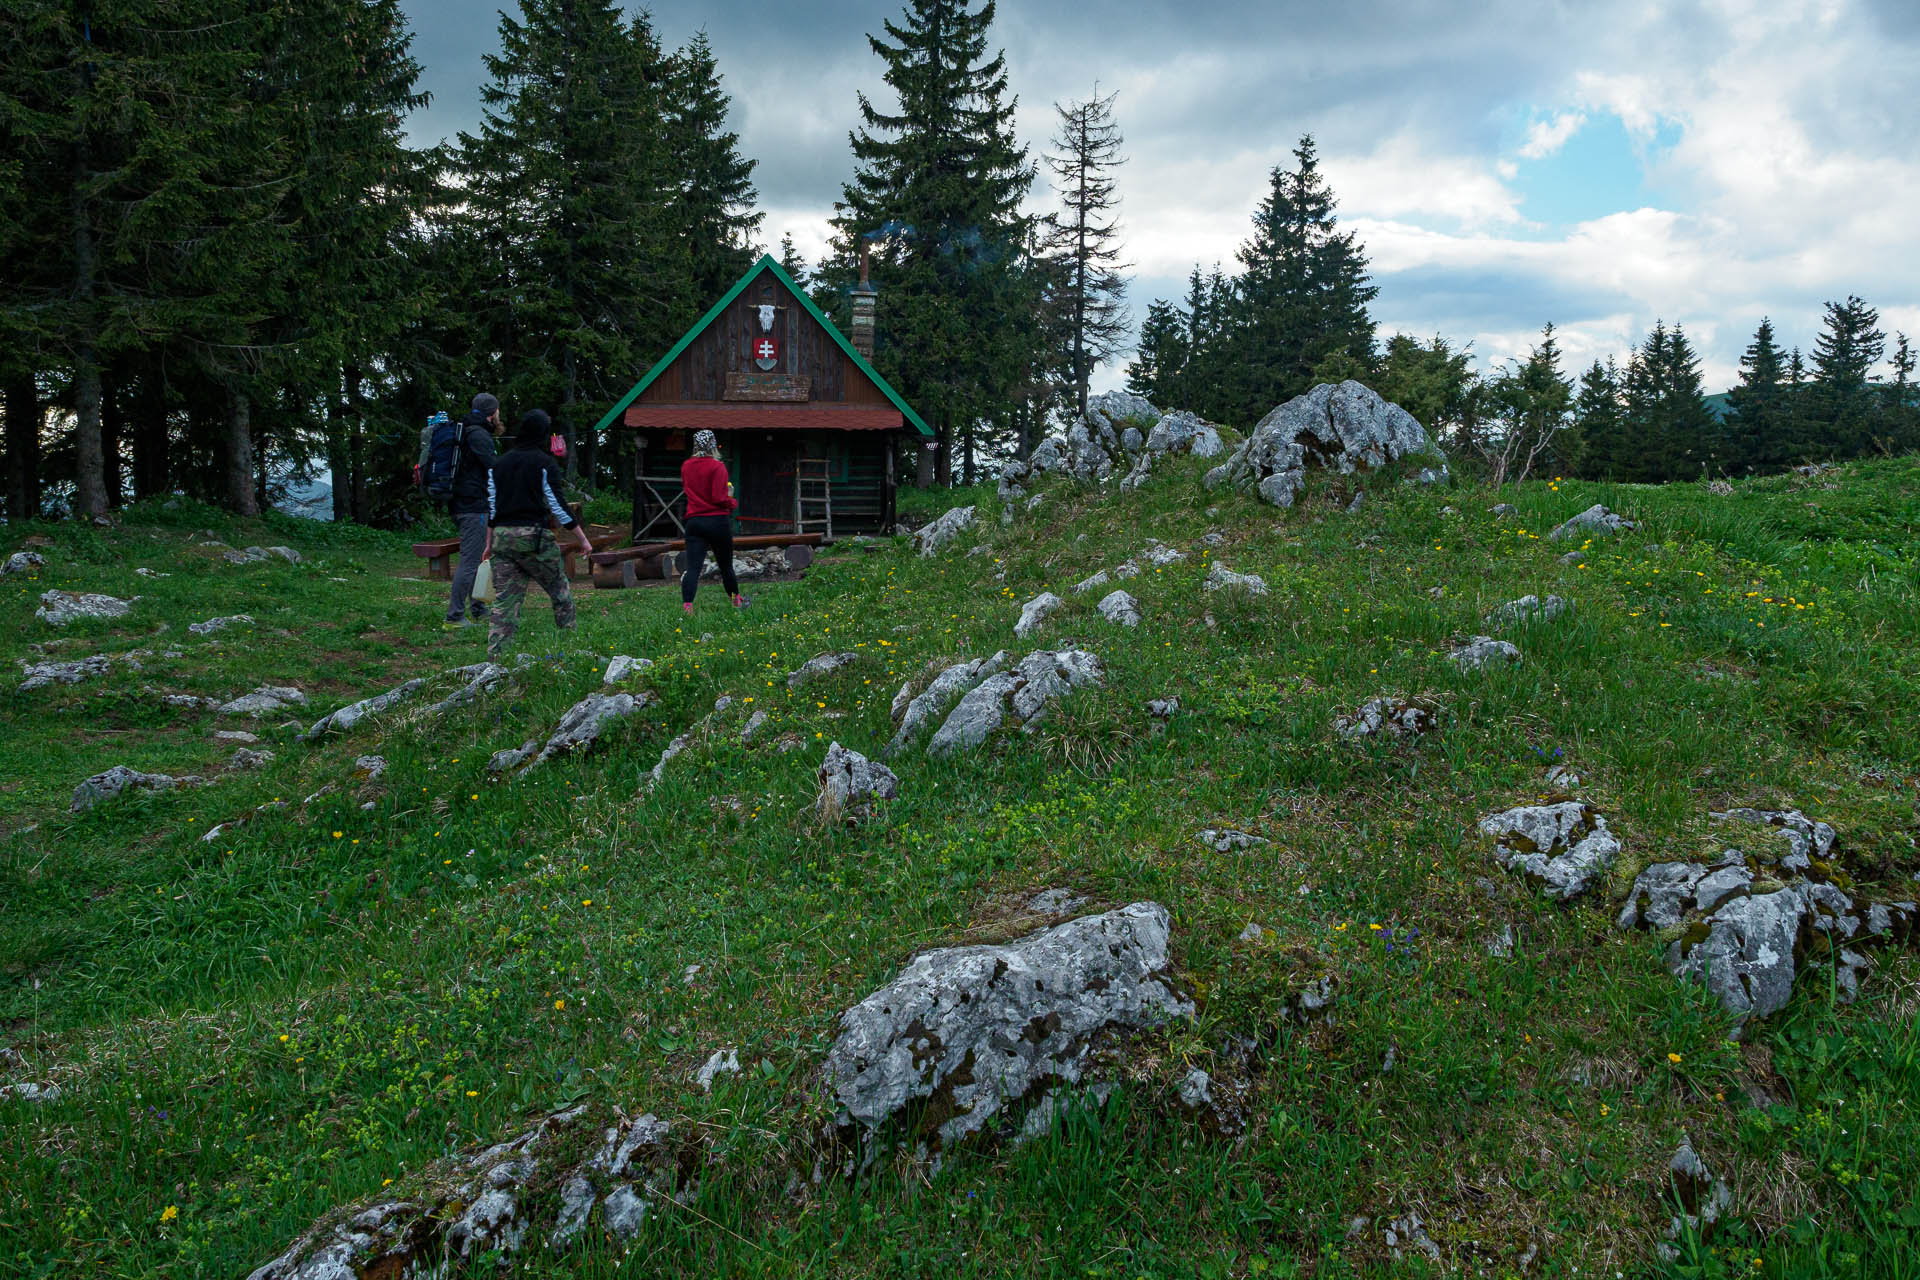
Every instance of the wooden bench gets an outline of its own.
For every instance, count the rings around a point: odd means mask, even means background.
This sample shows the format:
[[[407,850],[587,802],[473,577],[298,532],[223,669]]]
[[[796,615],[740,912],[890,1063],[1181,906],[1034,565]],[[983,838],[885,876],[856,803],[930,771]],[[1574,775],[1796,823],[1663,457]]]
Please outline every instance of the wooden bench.
[[[453,538],[413,543],[412,550],[416,556],[428,559],[428,578],[446,580],[452,577],[452,561],[458,552],[460,538]]]
[[[452,565],[458,554],[460,540],[455,538],[417,542],[412,546],[413,554],[428,559],[428,578],[447,580],[452,577]],[[628,535],[626,529],[595,525],[586,527],[590,546],[597,552],[625,541]],[[570,580],[584,577],[588,569],[577,562],[580,553],[576,544],[570,536],[561,544],[565,574]]]
[[[667,576],[663,562],[666,557],[686,549],[685,540],[651,542],[607,551],[596,550],[591,557],[594,587],[602,589],[635,588],[640,578],[663,578]],[[812,549],[822,544],[823,535],[818,532],[736,536],[731,543],[736,550],[779,548],[803,548],[807,562],[811,559]]]

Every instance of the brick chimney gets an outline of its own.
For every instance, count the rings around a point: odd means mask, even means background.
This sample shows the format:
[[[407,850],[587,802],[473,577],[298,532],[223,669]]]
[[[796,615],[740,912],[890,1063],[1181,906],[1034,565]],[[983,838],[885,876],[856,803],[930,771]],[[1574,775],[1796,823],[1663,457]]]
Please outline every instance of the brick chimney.
[[[851,343],[864,359],[872,360],[875,348],[875,324],[877,293],[869,280],[869,244],[863,240],[861,247],[859,281],[851,293]]]

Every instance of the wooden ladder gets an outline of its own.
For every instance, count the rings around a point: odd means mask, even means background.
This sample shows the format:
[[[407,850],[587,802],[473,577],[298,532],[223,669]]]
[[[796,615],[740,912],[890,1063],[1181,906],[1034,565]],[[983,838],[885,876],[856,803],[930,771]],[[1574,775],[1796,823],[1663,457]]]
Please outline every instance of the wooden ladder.
[[[828,543],[833,540],[830,477],[828,460],[823,458],[800,458],[797,463],[795,474],[795,533],[819,532]]]

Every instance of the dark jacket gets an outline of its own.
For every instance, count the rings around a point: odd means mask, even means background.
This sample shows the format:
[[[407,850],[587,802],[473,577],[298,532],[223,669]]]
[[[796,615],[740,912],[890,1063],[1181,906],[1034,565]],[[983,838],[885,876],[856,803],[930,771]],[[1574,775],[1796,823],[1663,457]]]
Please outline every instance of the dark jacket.
[[[453,515],[487,514],[489,510],[489,494],[488,475],[495,463],[496,451],[490,428],[484,419],[470,412],[461,422],[461,444],[450,506]]]
[[[519,444],[496,460],[493,467],[494,495],[491,524],[495,526],[522,526],[545,527],[551,519],[569,530],[576,522],[561,500],[564,489],[563,474],[556,460],[547,453],[543,442]]]

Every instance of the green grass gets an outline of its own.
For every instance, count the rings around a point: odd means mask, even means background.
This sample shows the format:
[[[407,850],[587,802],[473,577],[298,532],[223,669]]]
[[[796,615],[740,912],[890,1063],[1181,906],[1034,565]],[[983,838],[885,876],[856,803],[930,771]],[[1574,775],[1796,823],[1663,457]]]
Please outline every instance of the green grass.
[[[1791,1010],[1734,1044],[1714,1002],[1664,973],[1658,941],[1612,928],[1613,903],[1645,862],[1699,853],[1726,803],[1794,803],[1839,828],[1846,872],[1864,889],[1898,887],[1914,869],[1920,463],[1895,460],[1708,491],[1572,484],[1379,492],[1353,516],[1328,491],[1289,513],[1200,489],[1195,465],[1123,498],[1060,490],[1009,529],[983,487],[982,523],[945,556],[922,560],[902,539],[834,547],[802,582],[763,585],[737,614],[712,587],[687,625],[668,590],[583,593],[579,632],[557,641],[538,602],[527,608],[521,647],[545,658],[503,691],[439,722],[408,708],[313,747],[262,721],[267,769],[68,815],[72,785],[109,764],[218,774],[217,716],[165,707],[145,687],[231,698],[266,682],[299,684],[320,713],[408,678],[480,660],[482,633],[441,631],[442,595],[397,536],[274,520],[245,526],[205,507],[139,507],[113,529],[13,526],[54,540],[43,575],[0,579],[0,629],[11,657],[179,648],[80,685],[0,696],[0,1038],[66,1091],[51,1104],[0,1103],[0,1276],[243,1276],[333,1205],[404,1187],[435,1159],[577,1099],[670,1117],[707,1152],[690,1205],[655,1215],[625,1258],[587,1251],[520,1262],[523,1275],[1375,1276],[1421,1271],[1388,1255],[1378,1226],[1414,1210],[1460,1272],[1560,1276],[1657,1272],[1665,1162],[1683,1133],[1738,1189],[1741,1224],[1687,1250],[1673,1275],[1907,1276],[1920,1237],[1911,1188],[1920,1184],[1920,965],[1892,947],[1853,1006],[1811,965]],[[1027,1148],[967,1150],[934,1176],[904,1155],[851,1184],[810,1179],[823,1108],[816,1077],[839,1011],[888,979],[916,948],[1019,933],[1024,895],[1060,883],[1112,904],[1154,897],[1173,910],[1178,968],[1201,999],[1198,1023],[1136,1042],[1117,1097]],[[829,739],[873,753],[886,739],[892,691],[928,663],[1012,648],[1017,605],[1046,588],[1070,597],[1040,643],[1084,642],[1109,668],[1107,685],[1063,702],[1043,730],[948,763],[905,757],[900,799],[861,827],[822,829],[812,815],[813,772]],[[1539,794],[1550,761],[1572,765],[1628,849],[1607,896],[1559,908],[1497,871],[1472,827],[1481,814]],[[486,758],[549,727],[615,652],[651,657],[655,704],[590,754],[504,785],[487,781]],[[1237,1079],[1220,1052],[1230,1032],[1275,1038],[1246,1091],[1243,1140],[1211,1140],[1169,1102],[1188,1064]],[[1570,617],[1516,632],[1525,663],[1463,676],[1444,657],[1500,601],[1550,590],[1577,602]],[[1346,747],[1329,730],[1332,716],[1384,690],[1434,697],[1445,724],[1418,747]],[[1139,550],[1149,535],[1191,550],[1189,561],[1126,583],[1147,614],[1137,631],[1111,629],[1068,585]],[[31,610],[51,586],[143,596],[130,619],[53,632]],[[1565,569],[1544,531],[1597,500],[1644,522]],[[658,752],[725,694],[750,698],[644,793]],[[1283,1025],[1286,998],[1324,972],[1341,984],[1332,1021]],[[1237,605],[1199,588],[1211,558],[1267,578],[1272,595]],[[291,542],[308,563],[228,567],[195,533],[234,544]],[[813,653],[849,647],[861,660],[795,695],[783,676]],[[1193,841],[1206,824],[1257,829],[1272,844],[1221,856]],[[757,707],[804,749],[746,748],[732,732]],[[701,1094],[690,1073],[726,1044],[748,1069]],[[257,625],[203,640],[186,623],[236,612]],[[1140,704],[1170,693],[1184,710],[1156,735]],[[1512,959],[1490,958],[1481,940],[1509,922],[1521,941]],[[376,785],[353,780],[353,757],[377,750],[390,766]],[[1278,934],[1257,948],[1233,941],[1250,919]]]

